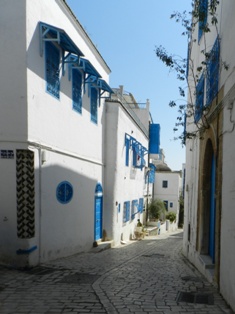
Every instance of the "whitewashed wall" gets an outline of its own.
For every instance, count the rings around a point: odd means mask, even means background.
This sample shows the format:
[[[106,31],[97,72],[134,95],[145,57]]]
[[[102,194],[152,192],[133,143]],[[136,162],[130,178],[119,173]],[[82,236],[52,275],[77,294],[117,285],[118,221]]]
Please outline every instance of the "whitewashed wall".
[[[155,174],[154,195],[154,199],[158,198],[162,200],[163,201],[168,201],[168,212],[172,211],[176,213],[177,215],[177,220],[178,222],[179,206],[179,200],[181,185],[181,180],[180,175],[179,173],[169,172],[156,172]],[[163,180],[168,182],[168,186],[167,188],[163,188],[162,184]],[[170,203],[172,203],[174,207],[170,207]]]
[[[133,236],[135,227],[137,223],[137,219],[140,219],[143,223],[143,214],[137,214],[134,219],[123,224],[123,209],[125,201],[130,201],[130,206],[132,200],[139,200],[139,198],[143,198],[144,182],[144,178],[145,174],[144,170],[137,169],[125,166],[126,153],[125,144],[125,133],[129,134],[139,142],[146,148],[148,147],[148,140],[141,130],[127,113],[120,103],[116,102],[106,102],[106,140],[105,144],[107,148],[105,164],[105,204],[104,225],[109,237],[112,237],[114,244],[120,244],[120,240],[128,241]],[[130,156],[130,165],[132,162],[132,156]],[[118,212],[118,206],[120,203],[120,212]],[[147,162],[147,154],[146,156],[146,164]]]
[[[219,82],[219,88],[224,87],[223,112],[223,132],[219,135],[223,137],[222,172],[222,189],[221,220],[220,231],[221,235],[220,242],[220,267],[219,271],[220,275],[220,291],[225,299],[235,311],[235,303],[234,299],[235,291],[235,271],[234,267],[235,249],[234,243],[235,233],[234,202],[235,192],[235,173],[234,169],[235,151],[235,106],[234,102],[235,98],[235,61],[234,57],[235,49],[234,45],[235,35],[235,23],[234,19],[235,5],[234,1],[229,0],[227,1],[221,1],[217,9],[218,19],[219,23],[217,28],[219,32],[221,61],[226,62],[229,66],[229,70],[222,69]],[[197,206],[198,184],[198,156],[199,154],[197,141],[187,141],[186,158],[186,180],[185,203],[185,218],[184,251],[192,262],[200,269],[200,264],[196,250]],[[211,27],[211,31],[207,35],[206,43],[208,48],[211,49],[217,35],[216,30]],[[199,52],[204,48],[202,40],[200,46],[194,49],[192,56],[195,62],[195,69],[198,65],[200,61]],[[187,243],[188,235],[187,225],[191,224],[191,243]],[[195,32],[197,38],[197,29]]]
[[[91,248],[94,240],[94,198],[96,183],[103,183],[104,149],[104,100],[98,110],[98,124],[90,122],[90,101],[87,92],[84,96],[82,115],[72,110],[71,91],[72,84],[68,79],[67,66],[65,76],[61,77],[60,101],[45,92],[45,53],[41,58],[39,48],[39,31],[38,22],[40,21],[65,30],[69,36],[107,82],[110,69],[83,30],[73,17],[63,1],[32,0],[22,1],[7,0],[3,1],[0,17],[1,22],[6,28],[0,32],[1,45],[0,50],[5,57],[0,60],[1,69],[0,100],[0,131],[1,149],[29,149],[34,152],[35,168],[35,237],[28,239],[17,239],[16,196],[16,160],[0,160],[1,175],[6,179],[0,183],[1,208],[0,215],[0,239],[1,261],[18,266],[35,265],[40,262],[68,255]],[[71,202],[65,205],[60,204],[56,197],[56,188],[61,181],[67,181],[72,184],[74,193]],[[29,255],[16,256],[16,249],[28,249],[36,245],[36,250]],[[42,151],[45,151],[45,161],[42,163]]]

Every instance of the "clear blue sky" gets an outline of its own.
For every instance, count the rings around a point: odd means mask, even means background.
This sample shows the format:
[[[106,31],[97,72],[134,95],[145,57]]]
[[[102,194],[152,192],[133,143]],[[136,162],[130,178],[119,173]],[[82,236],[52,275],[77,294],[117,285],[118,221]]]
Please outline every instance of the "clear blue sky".
[[[166,156],[165,161],[172,170],[182,170],[182,165],[185,161],[185,150],[178,139],[176,142],[173,138],[179,134],[173,132],[177,116],[177,109],[168,107],[169,101],[179,99],[178,87],[182,85],[176,78],[176,74],[168,70],[155,55],[155,47],[161,45],[170,53],[183,57],[187,57],[187,41],[186,37],[181,35],[183,28],[171,18],[170,20],[170,15],[176,11],[182,12],[191,10],[191,0],[172,0],[168,1],[152,0],[67,0],[68,4],[78,19],[112,71],[110,75],[110,86],[114,88],[124,84],[124,90],[133,94],[137,102],[146,102],[146,98],[150,100],[150,109],[154,122],[161,124],[161,147],[164,151]]]

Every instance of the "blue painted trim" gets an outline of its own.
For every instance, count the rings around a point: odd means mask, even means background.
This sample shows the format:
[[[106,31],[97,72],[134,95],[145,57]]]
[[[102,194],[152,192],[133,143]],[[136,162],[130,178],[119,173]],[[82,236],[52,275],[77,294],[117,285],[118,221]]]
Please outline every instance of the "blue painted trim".
[[[70,202],[72,200],[73,196],[73,186],[67,181],[62,181],[62,182],[58,184],[56,191],[56,195],[58,202],[60,202],[62,204],[66,204]]]
[[[37,248],[36,244],[35,246],[32,247],[28,249],[18,249],[16,252],[17,255],[24,255],[29,254],[36,250]]]

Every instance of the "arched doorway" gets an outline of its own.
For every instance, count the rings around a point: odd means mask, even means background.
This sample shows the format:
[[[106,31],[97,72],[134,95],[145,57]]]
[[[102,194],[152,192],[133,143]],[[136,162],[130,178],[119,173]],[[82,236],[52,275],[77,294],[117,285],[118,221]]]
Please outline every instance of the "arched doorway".
[[[94,217],[94,222],[95,220],[94,227],[94,240],[96,241],[102,238],[102,222],[103,204],[103,191],[102,186],[99,182],[96,186],[95,191],[95,205],[94,212],[95,210]]]
[[[216,160],[211,140],[209,139],[207,142],[205,151],[203,167],[203,176],[202,189],[203,193],[202,204],[202,227],[203,229],[201,235],[201,254],[209,255],[211,257],[213,264],[215,261],[215,236],[216,214],[216,196],[215,198],[216,190]]]

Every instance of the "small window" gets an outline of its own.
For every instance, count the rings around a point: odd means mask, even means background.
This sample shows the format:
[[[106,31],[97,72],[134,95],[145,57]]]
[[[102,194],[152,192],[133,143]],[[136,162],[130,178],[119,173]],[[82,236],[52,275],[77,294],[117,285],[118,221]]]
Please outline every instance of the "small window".
[[[164,180],[162,182],[162,186],[163,188],[167,188],[168,186],[168,181]]]
[[[98,90],[96,88],[92,87],[91,86],[90,99],[90,103],[91,117],[91,121],[97,124],[98,107]]]
[[[170,208],[173,208],[173,202],[170,202]]]
[[[59,99],[60,97],[60,76],[59,78],[60,72],[59,66],[60,64],[60,52],[58,48],[53,44],[50,42],[45,42],[45,48],[46,68],[46,88],[47,92],[54,96],[55,98]]]
[[[208,7],[208,0],[199,0],[198,9],[198,21],[199,19],[198,26],[198,42],[199,42],[203,34],[204,29],[207,23]]]
[[[123,223],[125,223],[130,220],[130,201],[126,201],[125,203],[124,201],[123,216]]]
[[[73,109],[79,113],[82,113],[82,76],[81,72],[76,69],[73,69],[72,74],[72,95]]]
[[[168,212],[168,202],[169,201],[165,200],[163,201],[166,209]]]

